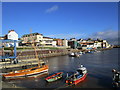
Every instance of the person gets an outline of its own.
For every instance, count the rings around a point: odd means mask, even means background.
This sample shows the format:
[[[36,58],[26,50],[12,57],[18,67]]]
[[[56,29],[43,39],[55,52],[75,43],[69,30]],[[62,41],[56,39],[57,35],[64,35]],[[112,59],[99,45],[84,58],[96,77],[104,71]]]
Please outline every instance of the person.
[[[120,87],[119,84],[120,86],[120,72],[114,69],[112,70],[113,74],[113,83],[115,87]]]

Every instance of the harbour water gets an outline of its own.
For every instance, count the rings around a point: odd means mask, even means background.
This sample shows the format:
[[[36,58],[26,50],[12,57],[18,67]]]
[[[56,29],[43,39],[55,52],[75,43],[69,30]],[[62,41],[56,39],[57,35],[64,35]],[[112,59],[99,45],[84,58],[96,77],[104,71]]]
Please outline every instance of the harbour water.
[[[49,74],[47,74],[34,78],[26,78],[15,80],[11,80],[3,81],[9,83],[14,84],[19,87],[28,88],[56,88],[65,87],[65,81],[66,73],[69,72],[74,72],[79,65],[82,64],[86,67],[88,71],[88,75],[86,79],[82,82],[76,85],[77,86],[72,86],[69,88],[111,88],[112,86],[112,72],[111,72],[113,68],[118,70],[119,68],[120,70],[120,63],[118,59],[119,54],[118,53],[118,52],[120,48],[114,48],[110,50],[105,50],[100,52],[90,53],[85,54],[80,56],[81,57],[71,57],[67,56],[69,55],[46,58],[43,60],[48,60],[49,70]],[[64,72],[64,76],[63,79],[50,83],[47,83],[45,80],[45,78],[50,74],[61,71]],[[5,88],[4,86],[3,88]]]

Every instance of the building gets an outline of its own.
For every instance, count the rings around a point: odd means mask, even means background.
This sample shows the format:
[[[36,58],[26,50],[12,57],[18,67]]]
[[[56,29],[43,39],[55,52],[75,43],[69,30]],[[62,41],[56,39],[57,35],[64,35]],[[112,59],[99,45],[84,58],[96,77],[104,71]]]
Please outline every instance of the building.
[[[31,45],[31,43],[34,43],[36,45],[41,43],[43,39],[43,35],[38,33],[32,33],[30,34],[26,34],[22,36],[21,41],[22,39],[22,44],[25,45]]]
[[[94,40],[91,39],[87,40],[80,40],[79,42],[81,45],[83,50],[84,49],[94,49],[105,48],[109,48],[110,47],[110,43],[109,45],[106,40],[99,40],[101,39]]]
[[[56,47],[56,41],[53,41],[53,38],[47,37],[43,37],[43,42],[42,40],[41,45],[46,46],[51,46]]]
[[[105,40],[103,40],[103,48],[109,48],[111,45]]]
[[[14,40],[18,40],[18,35],[14,30],[10,30],[7,35],[7,39]]]
[[[75,38],[70,38],[70,41],[77,41],[77,39]]]
[[[80,43],[79,43],[76,41],[70,41],[72,40],[68,41],[68,46],[69,46],[74,49],[81,49],[81,47]]]
[[[56,45],[59,46],[63,46],[63,40],[61,39],[54,39],[52,40],[56,41]]]
[[[22,41],[22,45],[31,45],[33,42],[35,45],[36,46],[56,46],[56,41],[53,41],[53,38],[48,37],[44,37],[43,34],[35,33],[30,33],[32,34],[27,34],[23,35],[21,39]]]
[[[7,35],[5,35],[4,39],[14,40],[18,40],[18,34],[14,31],[16,30],[10,30]],[[5,44],[7,48],[8,47],[13,47],[14,45],[14,43],[12,42],[7,43]],[[18,42],[16,42],[16,47],[18,47]]]
[[[68,40],[66,39],[62,39],[63,43],[64,48],[65,47],[68,47]]]

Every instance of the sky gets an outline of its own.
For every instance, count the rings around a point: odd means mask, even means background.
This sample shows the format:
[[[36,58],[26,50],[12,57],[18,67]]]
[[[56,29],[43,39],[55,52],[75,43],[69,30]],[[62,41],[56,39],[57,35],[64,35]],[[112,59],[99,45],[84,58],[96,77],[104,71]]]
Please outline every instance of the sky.
[[[81,38],[85,38],[92,37],[92,38],[99,37],[104,39],[109,38],[115,38],[115,40],[118,36],[118,3],[116,2],[3,2],[2,5],[2,35],[7,34],[9,30],[13,29],[18,33],[19,37],[20,37],[25,34],[29,34],[32,29],[32,33],[33,33],[37,32],[49,37],[54,38],[61,38],[61,39],[65,38],[69,39],[70,38],[77,38],[77,39]]]

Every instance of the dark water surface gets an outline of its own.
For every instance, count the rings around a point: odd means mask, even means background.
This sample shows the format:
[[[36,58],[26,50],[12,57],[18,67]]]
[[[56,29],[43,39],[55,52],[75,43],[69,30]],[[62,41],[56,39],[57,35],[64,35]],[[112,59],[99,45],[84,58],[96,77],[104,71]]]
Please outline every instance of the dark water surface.
[[[119,61],[118,60],[118,52],[119,48],[114,48],[110,50],[100,51],[102,52],[91,53],[91,54],[89,53],[82,55],[78,58],[76,57],[69,57],[68,55],[62,56],[53,57],[45,59],[48,60],[49,68],[49,74],[51,74],[55,72],[63,71],[65,74],[63,79],[50,83],[47,83],[45,80],[45,79],[48,75],[48,74],[40,76],[41,77],[33,78],[27,78],[16,80],[7,81],[7,82],[12,83],[13,83],[18,86],[28,88],[57,88],[61,87],[65,85],[65,80],[66,72],[74,72],[79,65],[79,64],[83,64],[87,69],[88,71],[88,75],[86,79],[82,82],[75,86],[72,86],[72,88],[111,88],[112,86],[112,74],[111,70],[114,68],[116,69],[120,68],[118,66]]]

